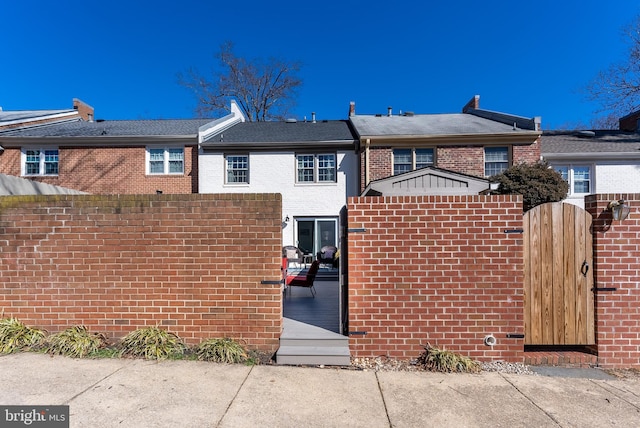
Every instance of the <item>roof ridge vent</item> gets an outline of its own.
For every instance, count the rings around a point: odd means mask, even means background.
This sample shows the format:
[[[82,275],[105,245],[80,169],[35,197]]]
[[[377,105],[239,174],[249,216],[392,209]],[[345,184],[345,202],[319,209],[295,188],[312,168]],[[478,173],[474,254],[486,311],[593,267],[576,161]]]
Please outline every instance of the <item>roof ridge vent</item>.
[[[594,131],[585,130],[581,130],[576,132],[576,136],[583,138],[594,138],[596,134],[595,133]]]
[[[293,118],[288,118],[284,120],[286,121],[284,122],[289,123],[297,123],[297,119]]]

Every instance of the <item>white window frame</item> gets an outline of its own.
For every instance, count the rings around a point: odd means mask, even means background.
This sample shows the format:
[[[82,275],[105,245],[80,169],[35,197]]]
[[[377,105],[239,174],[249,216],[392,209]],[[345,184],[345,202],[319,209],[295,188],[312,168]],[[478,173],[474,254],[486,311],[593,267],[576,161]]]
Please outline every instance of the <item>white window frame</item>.
[[[295,180],[297,184],[330,184],[337,183],[337,153],[297,153],[295,156]],[[304,181],[300,180],[299,167],[299,158],[303,156],[308,157],[313,157],[313,166],[305,169],[312,170],[312,180]],[[321,167],[321,156],[333,156],[333,167]],[[332,180],[320,180],[321,175],[321,170],[331,170]]]
[[[58,147],[23,147],[21,150],[21,176],[47,176],[54,177],[59,175],[59,159],[60,153]],[[27,156],[29,151],[38,151],[38,173],[27,173]],[[56,173],[46,173],[47,155],[47,151],[50,152],[55,151],[56,159]]]
[[[435,166],[435,149],[430,147],[420,147],[418,148],[398,148],[392,149],[392,169],[393,175],[397,175],[406,172],[412,171],[429,166]],[[409,170],[401,172],[396,172],[396,151],[400,151],[398,150],[410,151],[411,160],[411,164]],[[432,161],[423,166],[418,169],[417,154],[418,151],[431,151],[431,155]]]
[[[150,146],[146,148],[145,155],[145,169],[146,175],[151,175],[155,176],[162,175],[185,175],[185,150],[184,146],[174,146],[158,147]],[[163,150],[163,172],[151,172],[151,161],[152,163],[151,154],[152,150]],[[182,161],[182,170],[179,172],[170,172],[170,162],[174,159],[171,159],[171,150],[181,150],[182,156],[181,163]]]
[[[485,177],[489,177],[494,175],[499,174],[509,168],[512,164],[511,147],[509,146],[486,146],[483,148],[484,164],[484,173]],[[501,162],[491,161],[487,161],[487,149],[497,149],[506,150],[507,158],[506,163],[506,167],[497,173],[487,174],[487,166],[490,162],[492,164],[503,163]]]
[[[248,153],[229,153],[224,155],[224,180],[225,184],[232,185],[246,185],[250,183],[250,157]],[[229,181],[229,157],[246,157],[246,181]],[[238,169],[236,170],[240,171],[243,169]]]
[[[593,164],[583,163],[552,163],[551,165],[555,170],[560,172],[558,168],[567,168],[567,177],[562,177],[568,182],[569,186],[568,196],[583,196],[591,194],[594,192],[594,173],[595,169]],[[575,185],[577,181],[575,171],[576,168],[588,168],[589,180],[589,188],[588,192],[575,192]],[[583,180],[579,180],[582,182]]]

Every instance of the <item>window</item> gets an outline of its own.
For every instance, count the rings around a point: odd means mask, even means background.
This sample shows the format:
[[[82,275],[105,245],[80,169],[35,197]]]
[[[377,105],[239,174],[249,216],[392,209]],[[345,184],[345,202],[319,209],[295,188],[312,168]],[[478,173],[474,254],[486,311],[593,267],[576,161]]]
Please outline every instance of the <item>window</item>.
[[[487,147],[484,149],[485,159],[485,176],[488,177],[501,173],[506,170],[509,166],[509,152],[508,147]]]
[[[434,164],[434,149],[393,149],[393,174],[396,175],[406,172],[430,166]]]
[[[23,165],[23,175],[58,175],[59,169],[59,154],[58,149],[27,149],[22,151]]]
[[[297,174],[297,182],[302,183],[325,182],[336,182],[336,154],[318,154],[314,155],[308,154],[301,154],[296,156]]]
[[[553,165],[553,168],[561,174],[563,178],[569,183],[569,194],[590,194],[592,190],[591,179],[591,167],[588,165]]]
[[[150,148],[147,150],[148,162],[148,174],[184,174],[184,148]]]
[[[249,184],[249,159],[248,155],[226,155],[226,183],[238,183]]]

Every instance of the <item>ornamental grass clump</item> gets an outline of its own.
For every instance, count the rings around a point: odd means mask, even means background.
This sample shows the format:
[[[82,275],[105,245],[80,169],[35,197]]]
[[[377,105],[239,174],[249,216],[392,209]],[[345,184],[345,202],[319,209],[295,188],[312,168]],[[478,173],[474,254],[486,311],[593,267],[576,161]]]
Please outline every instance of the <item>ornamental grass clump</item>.
[[[156,327],[148,327],[135,330],[124,337],[119,344],[120,356],[140,357],[158,360],[170,358],[181,358],[185,354],[187,347],[181,338],[174,334],[160,328]]]
[[[195,349],[195,354],[197,359],[203,361],[208,361],[224,363],[242,363],[248,361],[248,355],[244,348],[237,342],[229,338],[218,338],[216,339],[209,339],[199,344]]]
[[[63,331],[52,335],[45,339],[43,345],[43,350],[50,354],[79,358],[91,355],[96,355],[107,346],[107,342],[106,338],[103,334],[90,332],[84,325],[70,327]]]
[[[417,358],[417,364],[423,366],[426,370],[449,373],[455,372],[466,373],[476,373],[482,370],[479,363],[459,354],[449,351],[440,349],[427,344],[423,353]]]
[[[39,344],[46,335],[45,331],[40,329],[29,327],[14,317],[0,319],[0,353],[9,353],[34,347]]]

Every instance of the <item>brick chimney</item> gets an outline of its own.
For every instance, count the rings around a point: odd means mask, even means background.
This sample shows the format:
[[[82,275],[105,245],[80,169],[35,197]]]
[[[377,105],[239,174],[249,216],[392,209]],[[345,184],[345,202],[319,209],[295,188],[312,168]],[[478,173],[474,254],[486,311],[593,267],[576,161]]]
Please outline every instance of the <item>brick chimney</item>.
[[[640,119],[640,111],[635,111],[619,119],[619,130],[629,132],[638,132],[638,122]]]
[[[73,109],[77,111],[80,116],[84,121],[93,122],[94,120],[94,108],[85,103],[77,98],[73,98]]]
[[[479,101],[480,97],[479,95],[475,95],[463,108],[461,112],[466,113],[468,109],[478,109],[480,108]]]

